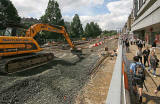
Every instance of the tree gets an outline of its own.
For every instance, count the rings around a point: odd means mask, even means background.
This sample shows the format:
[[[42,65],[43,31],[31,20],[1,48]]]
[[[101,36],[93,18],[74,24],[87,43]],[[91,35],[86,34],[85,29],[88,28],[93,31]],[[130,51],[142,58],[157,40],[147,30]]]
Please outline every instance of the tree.
[[[0,0],[0,26],[1,24],[0,29],[5,29],[7,27],[13,27],[18,24],[19,24],[21,19],[18,15],[18,13],[16,9],[10,0]]]
[[[85,29],[85,35],[86,37],[90,37],[92,33],[91,28],[89,23],[87,23]]]
[[[89,24],[88,22],[85,28],[85,36],[88,37],[96,37],[100,35],[102,31],[98,24],[93,22],[90,22]]]
[[[104,30],[103,33],[103,35],[108,36],[117,35],[117,31],[115,30],[109,30],[111,31]]]
[[[64,26],[64,20],[62,18],[61,12],[59,8],[59,4],[55,1],[53,0],[49,0],[47,8],[45,12],[45,15],[42,16],[41,19],[43,23],[47,23],[53,25],[59,25]]]
[[[65,25],[67,33],[69,33],[70,35],[71,31],[71,22],[65,22]]]
[[[95,35],[96,36],[97,36],[101,35],[102,31],[98,24],[96,23],[95,22],[94,27],[95,33],[94,31]]]
[[[52,25],[57,25],[64,26],[64,20],[62,18],[61,12],[59,8],[59,4],[55,1],[53,0],[49,0],[47,8],[44,15],[41,17],[41,21],[42,23],[46,23]],[[62,36],[56,33],[49,32],[45,32],[48,38],[54,38],[55,39],[62,38]]]
[[[78,15],[79,14],[75,14],[75,15],[72,22],[71,23],[71,37],[75,38],[79,38],[83,36],[83,30],[81,22]]]

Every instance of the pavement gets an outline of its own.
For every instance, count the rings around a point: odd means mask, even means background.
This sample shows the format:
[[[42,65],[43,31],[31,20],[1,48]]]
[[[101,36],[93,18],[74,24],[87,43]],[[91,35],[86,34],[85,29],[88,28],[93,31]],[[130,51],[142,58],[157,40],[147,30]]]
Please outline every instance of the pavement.
[[[147,69],[148,74],[147,74],[145,82],[146,86],[146,89],[144,86],[143,91],[143,103],[141,104],[160,104],[160,92],[156,94],[155,95],[154,91],[156,88],[156,86],[160,84],[160,66],[158,67],[156,72],[157,76],[156,78],[153,77],[152,72],[153,71],[149,72],[148,71]],[[135,56],[136,52],[137,48],[138,49],[136,45],[131,45],[130,48],[130,52],[128,53],[126,53],[127,58],[129,62],[129,63],[133,62],[133,56]],[[131,92],[131,100],[132,104],[136,104],[136,98]],[[156,54],[158,58],[159,60],[160,58],[160,50],[158,47],[156,50]],[[130,86],[131,84],[131,80],[129,80]],[[145,68],[148,69],[148,67]],[[145,49],[144,47],[143,50]],[[131,87],[130,88],[131,90]]]

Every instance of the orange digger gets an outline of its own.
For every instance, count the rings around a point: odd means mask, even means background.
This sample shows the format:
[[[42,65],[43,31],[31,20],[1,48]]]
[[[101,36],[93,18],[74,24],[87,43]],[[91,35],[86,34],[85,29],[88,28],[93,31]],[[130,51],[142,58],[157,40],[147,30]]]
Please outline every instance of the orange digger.
[[[63,34],[63,35],[67,41],[71,48],[77,52],[81,52],[81,50],[77,50],[74,45],[71,41],[68,34],[63,26],[54,26],[46,24],[35,24],[29,28],[26,32],[25,36],[24,37],[14,36],[0,36],[0,58],[1,56],[0,63],[0,71],[4,73],[13,73],[28,69],[42,65],[47,63],[51,61],[54,57],[53,53],[45,53],[41,50],[43,50],[39,45],[34,38],[35,35],[41,31],[49,31],[58,33]]]

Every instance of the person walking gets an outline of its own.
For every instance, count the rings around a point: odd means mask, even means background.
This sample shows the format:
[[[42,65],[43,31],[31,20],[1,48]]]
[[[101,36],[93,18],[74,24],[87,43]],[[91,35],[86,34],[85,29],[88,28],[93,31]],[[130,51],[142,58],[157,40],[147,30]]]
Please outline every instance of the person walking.
[[[154,50],[155,52],[156,48],[156,42],[155,40],[152,44],[152,50]]]
[[[146,43],[144,39],[143,43],[143,47],[145,47],[145,43]]]
[[[149,67],[148,71],[151,71],[149,70],[153,69],[153,74],[155,78],[156,76],[156,69],[159,61],[156,55],[154,50],[152,50],[150,55],[149,56],[148,60],[149,62],[150,67]]]
[[[148,57],[150,53],[150,51],[148,47],[148,45],[145,50],[143,52],[144,64],[145,67],[146,65],[146,61],[148,65],[149,68],[149,64]]]
[[[140,62],[142,63],[142,55],[143,57],[142,47],[141,49],[140,46],[136,52],[136,56],[138,56]]]
[[[139,40],[137,44],[138,48],[143,48],[142,40]]]
[[[130,68],[130,72],[132,76],[132,82],[133,92],[136,96],[137,92],[138,89],[139,98],[139,101],[141,104],[142,100],[142,94],[143,86],[145,78],[145,66],[140,62],[139,61],[139,57],[138,56],[134,56],[133,58],[134,62],[132,64],[131,62]]]
[[[126,49],[127,54],[129,51],[129,45],[130,47],[129,42],[129,41],[130,40],[126,39],[125,43]]]

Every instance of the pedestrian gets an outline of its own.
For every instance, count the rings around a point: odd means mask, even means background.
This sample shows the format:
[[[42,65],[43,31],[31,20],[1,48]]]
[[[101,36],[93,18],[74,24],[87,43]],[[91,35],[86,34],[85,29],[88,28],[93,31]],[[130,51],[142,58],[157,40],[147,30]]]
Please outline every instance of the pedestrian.
[[[149,68],[149,64],[148,57],[150,53],[149,47],[147,46],[145,50],[143,52],[144,64],[145,67],[146,65],[146,61],[147,63]]]
[[[130,42],[131,46],[132,44],[132,39]]]
[[[142,47],[141,49],[140,46],[136,52],[136,56],[138,56],[140,62],[142,63],[142,55],[143,57]]]
[[[138,48],[143,48],[142,40],[139,40],[137,47],[138,45]]]
[[[156,42],[155,40],[152,44],[152,50],[154,50],[155,52],[156,48]]]
[[[138,47],[139,41],[139,39],[136,40],[136,44]]]
[[[130,42],[131,45],[133,45],[133,39],[131,39]]]
[[[145,43],[147,42],[143,41],[143,47],[145,47]]]
[[[151,71],[149,70],[153,69],[153,73],[151,73],[155,76],[153,77],[156,77],[156,69],[159,61],[156,55],[154,50],[152,50],[150,55],[149,56],[148,60],[149,62],[150,67],[149,67],[148,71]]]
[[[160,91],[160,84],[155,91],[154,90],[155,94],[159,93],[157,92]]]
[[[130,68],[130,72],[132,76],[132,81],[133,93],[136,95],[138,91],[139,97],[139,102],[142,102],[142,94],[143,86],[145,78],[145,66],[140,62],[139,61],[139,57],[138,56],[134,56],[133,58],[134,62],[132,64],[131,62]]]
[[[125,43],[126,49],[127,54],[129,51],[129,45],[130,47],[128,39],[126,39]]]

